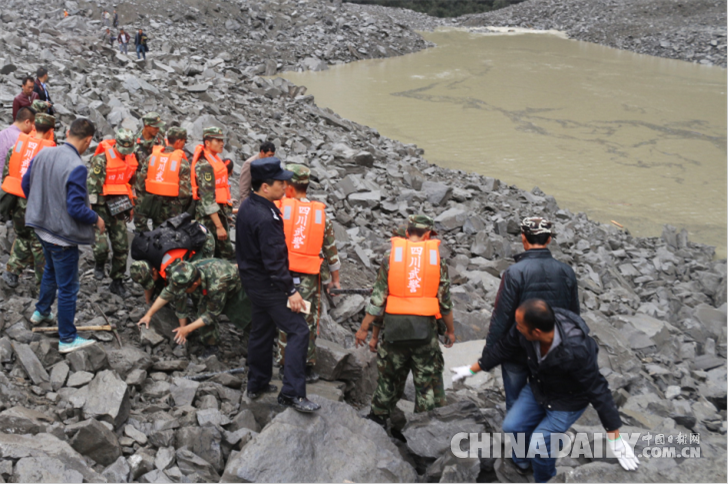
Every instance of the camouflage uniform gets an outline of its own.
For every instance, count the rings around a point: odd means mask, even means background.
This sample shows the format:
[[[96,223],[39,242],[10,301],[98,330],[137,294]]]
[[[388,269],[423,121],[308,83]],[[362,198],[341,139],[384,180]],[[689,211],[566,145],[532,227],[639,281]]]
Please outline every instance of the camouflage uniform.
[[[186,301],[187,296],[191,297],[198,313],[198,317],[206,325],[198,331],[202,342],[209,345],[217,343],[219,339],[218,318],[223,312],[240,330],[246,330],[251,320],[251,304],[242,286],[237,268],[232,262],[216,259],[205,259],[194,262],[177,262],[168,276],[169,284],[161,291],[160,298],[174,302],[175,312],[179,319],[189,318],[193,322]],[[186,294],[185,290],[200,277],[202,282],[192,294]]]
[[[154,289],[152,300],[156,299],[159,296],[166,285],[166,280],[159,276],[155,282],[152,273],[152,267],[150,263],[146,261],[140,260],[132,263],[130,267],[130,274],[132,280],[142,286],[143,290],[150,290]],[[202,249],[191,257],[189,261],[193,262],[214,257],[215,243],[215,238],[203,225],[202,227],[206,234],[206,239]],[[171,271],[176,263],[172,262],[166,271]]]
[[[145,185],[145,177],[139,176],[142,171],[146,174],[147,161],[151,153],[154,146],[165,146],[164,133],[161,131],[164,125],[159,114],[155,112],[149,112],[141,118],[144,126],[156,127],[161,128],[159,132],[155,137],[150,140],[146,140],[143,136],[143,129],[137,135],[134,150],[138,163],[136,182],[133,186],[137,197],[141,201],[146,194]],[[142,213],[135,215],[135,224],[139,229],[144,230],[148,229],[147,219]]]
[[[377,363],[379,374],[378,385],[373,396],[371,405],[372,413],[386,419],[403,394],[408,373],[412,370],[416,393],[415,412],[425,412],[446,404],[442,374],[444,362],[436,331],[430,342],[414,346],[388,343],[383,337],[377,353]],[[385,255],[378,274],[369,303],[366,308],[367,313],[376,316],[383,316],[389,291],[388,286],[389,262],[390,250]],[[441,315],[448,314],[452,309],[450,290],[450,282],[446,261],[440,259],[440,280],[438,295]],[[431,218],[423,215],[409,216],[410,226],[432,229],[434,224]],[[384,322],[374,322],[374,326],[382,326]]]
[[[195,219],[206,226],[215,236],[217,246],[215,256],[222,259],[235,259],[235,251],[230,238],[230,222],[232,215],[232,207],[227,204],[220,204],[216,202],[214,169],[202,154],[195,165],[195,174],[199,199],[196,204]],[[217,213],[222,224],[229,237],[224,240],[217,239],[217,229],[210,215]],[[221,128],[205,128],[202,136],[223,139]]]
[[[36,111],[36,114],[42,113],[43,114],[47,114],[48,110],[50,106],[48,102],[37,99],[31,103],[31,108]],[[53,122],[55,125],[55,119],[54,117]]]
[[[9,194],[5,196],[17,198],[12,213],[13,228],[16,234],[16,238],[11,249],[10,256],[6,267],[8,272],[19,276],[25,268],[33,265],[37,284],[40,285],[44,269],[45,260],[41,243],[31,228],[25,226],[25,215],[27,204],[27,199]],[[40,112],[36,114],[35,124],[50,127],[55,126],[55,117]],[[13,147],[7,153],[3,170],[1,184],[9,174],[9,161],[13,152]],[[47,110],[47,102],[35,100],[33,104],[44,104]]]
[[[303,299],[311,304],[311,311],[305,318],[309,328],[310,336],[306,362],[307,366],[314,366],[316,362],[316,339],[318,331],[318,324],[320,317],[321,293],[321,286],[328,283],[330,278],[330,272],[339,270],[341,266],[334,236],[333,223],[330,217],[326,217],[324,239],[322,249],[325,260],[322,264],[322,270],[320,274],[310,274],[291,272],[296,288]],[[288,164],[285,169],[294,172],[291,183],[309,184],[310,171],[307,167],[297,164]],[[276,363],[280,366],[285,365],[285,350],[287,342],[286,334],[279,330]],[[311,201],[305,197],[300,201],[307,202]]]
[[[189,210],[192,200],[192,190],[190,172],[190,163],[188,159],[183,158],[180,162],[180,166],[178,171],[179,179],[179,193],[177,197],[170,197],[146,193],[146,187],[140,188],[146,181],[149,163],[145,162],[138,171],[137,183],[137,187],[136,191],[138,199],[138,206],[144,205],[148,207],[155,206],[156,210],[151,217],[153,228],[156,228],[165,221]],[[186,137],[186,131],[181,128],[171,127],[168,132],[168,135],[177,134]],[[136,220],[146,220],[147,215],[138,211]],[[173,153],[175,149],[170,146],[166,146],[162,152],[165,153]]]
[[[97,266],[103,267],[108,257],[109,247],[107,240],[107,233],[113,253],[110,275],[112,280],[122,280],[125,272],[129,248],[125,214],[119,214],[113,217],[107,207],[105,198],[102,193],[106,177],[106,155],[102,153],[91,159],[87,182],[87,189],[92,208],[105,222],[105,233],[101,234],[98,226],[94,226],[95,240],[92,249]],[[133,132],[126,129],[121,129],[117,132],[115,149],[122,155],[127,155],[132,153],[134,142]],[[133,185],[135,176],[129,181]]]

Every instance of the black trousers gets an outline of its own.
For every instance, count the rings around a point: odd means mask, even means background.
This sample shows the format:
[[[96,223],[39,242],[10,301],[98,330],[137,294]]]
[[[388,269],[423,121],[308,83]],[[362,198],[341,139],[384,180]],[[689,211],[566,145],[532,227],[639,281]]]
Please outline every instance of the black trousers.
[[[283,295],[271,296],[250,290],[249,295],[252,305],[252,320],[248,348],[248,361],[249,371],[247,389],[252,392],[256,392],[269,384],[272,378],[273,360],[273,343],[279,329],[287,333],[286,362],[281,393],[290,397],[306,397],[305,367],[309,336],[309,328],[302,313],[294,313],[287,307],[287,298]]]

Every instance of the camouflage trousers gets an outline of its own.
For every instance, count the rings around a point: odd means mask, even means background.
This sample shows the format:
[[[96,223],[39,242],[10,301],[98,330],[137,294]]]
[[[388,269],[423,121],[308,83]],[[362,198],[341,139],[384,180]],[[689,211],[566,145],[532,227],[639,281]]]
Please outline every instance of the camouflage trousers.
[[[312,366],[316,364],[316,341],[321,301],[321,286],[319,274],[308,274],[292,273],[294,280],[298,279],[301,281],[296,286],[302,298],[311,304],[311,309],[309,314],[304,316],[309,328],[309,340],[306,363],[307,366]],[[287,338],[285,332],[278,330],[278,341],[276,355],[276,364],[282,367],[285,363],[285,350],[287,343]]]
[[[109,252],[109,240],[113,254],[110,275],[111,279],[122,279],[126,271],[126,267],[129,249],[129,244],[127,232],[126,222],[122,219],[111,216],[106,205],[92,205],[92,210],[96,212],[104,221],[105,225],[105,233],[101,234],[98,226],[94,226],[95,240],[92,248],[94,257],[97,264],[105,263],[107,261]]]
[[[243,332],[243,339],[246,340],[250,332],[250,325],[252,317],[252,306],[250,300],[244,290],[240,289],[237,293],[227,299],[225,306],[222,313],[226,315],[232,324],[239,330]],[[198,330],[198,336],[201,342],[210,345],[219,343],[220,337],[219,322],[214,317],[214,323],[209,325],[204,326]]]
[[[140,198],[137,204],[138,209],[135,212],[135,223],[140,227],[147,228],[146,219],[152,220],[152,226],[154,230],[167,220],[188,211],[191,200],[190,198],[182,199],[175,197],[169,197],[146,193],[143,198]]]
[[[39,285],[42,278],[45,262],[42,246],[33,229],[25,226],[25,215],[27,203],[25,199],[18,197],[17,203],[12,215],[13,227],[16,234],[16,238],[11,249],[10,257],[7,263],[7,270],[16,275],[20,275],[25,268],[33,265],[37,284]]]
[[[217,237],[217,230],[215,225],[210,216],[205,216],[198,220],[198,222],[205,226],[214,236],[216,245],[215,250],[215,258],[218,258],[226,260],[235,260],[235,250],[230,238],[230,225],[226,216],[225,216],[221,210],[218,214],[223,225],[228,235],[226,239],[221,241]]]
[[[386,418],[403,395],[408,374],[412,370],[416,395],[415,400],[415,412],[426,412],[445,405],[446,401],[442,374],[444,367],[444,358],[436,335],[429,343],[415,346],[394,345],[383,341],[378,348],[377,366],[379,371],[378,384],[373,396],[371,404],[371,411],[376,415]]]

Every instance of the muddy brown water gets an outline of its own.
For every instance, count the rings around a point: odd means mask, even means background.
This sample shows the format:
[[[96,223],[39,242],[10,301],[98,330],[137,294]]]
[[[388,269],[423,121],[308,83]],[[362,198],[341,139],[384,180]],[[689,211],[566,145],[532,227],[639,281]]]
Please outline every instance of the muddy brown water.
[[[688,229],[692,240],[716,246],[717,255],[726,256],[726,70],[642,55],[569,39],[556,34],[510,32],[495,35],[451,29],[422,34],[438,47],[406,56],[341,65],[322,72],[285,73],[281,76],[307,87],[319,106],[327,106],[345,118],[376,128],[381,134],[424,148],[427,160],[440,166],[477,172],[529,190],[535,186],[556,197],[561,207],[584,212],[591,218],[604,222],[616,220],[638,236],[659,236],[665,223]]]

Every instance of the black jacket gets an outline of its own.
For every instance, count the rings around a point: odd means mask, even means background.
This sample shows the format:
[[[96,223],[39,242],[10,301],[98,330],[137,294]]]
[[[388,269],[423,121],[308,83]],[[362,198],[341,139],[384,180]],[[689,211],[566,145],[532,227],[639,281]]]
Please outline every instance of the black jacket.
[[[52,103],[52,101],[50,97],[50,93],[46,93],[42,85],[38,79],[36,79],[34,85],[34,90],[38,95],[40,100],[45,101]],[[52,116],[56,113],[51,105],[47,113]]]
[[[479,364],[482,369],[486,371],[506,361],[511,361],[513,356],[525,353],[529,372],[529,383],[537,402],[550,410],[561,411],[574,411],[582,409],[591,403],[597,412],[604,427],[607,431],[618,429],[622,424],[606,380],[599,370],[597,343],[588,334],[590,330],[581,317],[568,310],[553,308],[556,315],[556,327],[561,337],[561,343],[550,351],[540,365],[533,342],[527,340],[514,325],[506,336],[493,349],[485,348]]]
[[[281,213],[273,203],[253,193],[240,206],[236,224],[236,256],[243,286],[248,294],[271,294],[276,293],[287,297],[296,292],[292,277],[289,270],[288,250],[286,244]]]
[[[554,259],[548,249],[531,249],[515,256],[516,263],[504,271],[496,298],[486,342],[486,347],[491,348],[515,325],[515,312],[519,305],[526,300],[534,298],[544,300],[553,308],[561,308],[570,310],[578,315],[580,311],[578,296],[578,285],[574,272],[570,266]]]

